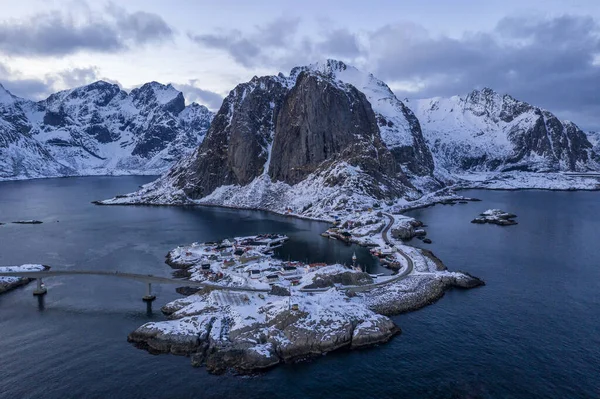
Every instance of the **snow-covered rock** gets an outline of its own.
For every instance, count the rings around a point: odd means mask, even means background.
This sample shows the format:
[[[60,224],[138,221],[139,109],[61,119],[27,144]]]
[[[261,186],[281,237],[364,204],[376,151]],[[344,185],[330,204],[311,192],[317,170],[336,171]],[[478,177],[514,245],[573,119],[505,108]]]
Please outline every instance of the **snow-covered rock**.
[[[460,174],[467,172],[505,172],[516,171],[539,172],[580,171],[598,170],[600,159],[586,135],[572,122],[560,120],[550,112],[515,99],[509,95],[501,95],[487,88],[482,90],[476,90],[465,96],[456,96],[448,98],[438,98],[410,101],[408,104],[420,121],[424,136],[434,156],[436,167],[441,174],[445,170]]]
[[[213,115],[206,107],[193,103],[185,107],[183,95],[172,86],[153,82],[144,85],[127,93],[114,84],[100,81],[88,85],[59,92],[40,102],[35,102],[16,97],[0,86],[0,180],[79,175],[134,174],[161,174],[175,162],[195,149],[203,139],[212,119]]]
[[[178,163],[162,178],[132,195],[102,202],[106,204],[140,203],[167,204],[197,203],[246,208],[256,208],[329,220],[332,210],[371,207],[375,203],[392,203],[401,199],[416,199],[433,188],[439,188],[440,183],[433,178],[432,156],[425,145],[417,119],[393,94],[385,84],[372,76],[337,61],[330,61],[293,69],[290,75],[255,77],[249,82],[238,85],[225,99],[211,126],[203,143],[192,155]]]

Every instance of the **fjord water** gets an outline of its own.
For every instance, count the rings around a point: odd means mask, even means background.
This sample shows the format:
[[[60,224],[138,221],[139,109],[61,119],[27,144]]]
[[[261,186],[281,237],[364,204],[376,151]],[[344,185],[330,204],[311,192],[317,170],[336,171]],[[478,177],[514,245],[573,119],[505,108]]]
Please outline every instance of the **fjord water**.
[[[201,368],[192,368],[187,358],[168,355],[153,356],[126,343],[126,334],[147,321],[164,319],[157,308],[178,296],[171,286],[156,286],[155,312],[149,316],[141,299],[144,287],[140,283],[101,277],[61,277],[46,280],[49,291],[42,307],[32,295],[32,285],[0,296],[0,398],[106,398],[316,397],[513,398],[600,398],[600,247],[597,243],[600,193],[527,191],[507,192],[476,191],[465,193],[484,200],[466,205],[438,206],[410,213],[425,222],[433,244],[428,246],[453,270],[465,270],[486,280],[487,286],[476,290],[452,290],[438,302],[419,311],[394,317],[404,332],[388,344],[367,350],[333,353],[311,362],[282,366],[254,377],[212,376]],[[257,212],[195,207],[95,207],[90,201],[129,192],[152,179],[148,177],[92,177],[0,183],[0,222],[39,218],[43,225],[0,225],[0,264],[45,263],[60,269],[114,270],[168,276],[172,271],[163,263],[166,252],[178,244],[266,232],[286,233],[292,238],[277,255],[308,261],[347,262],[355,249],[361,263],[371,262],[367,250],[320,238],[326,224]],[[481,211],[496,207],[518,214],[519,226],[470,225],[469,221]]]

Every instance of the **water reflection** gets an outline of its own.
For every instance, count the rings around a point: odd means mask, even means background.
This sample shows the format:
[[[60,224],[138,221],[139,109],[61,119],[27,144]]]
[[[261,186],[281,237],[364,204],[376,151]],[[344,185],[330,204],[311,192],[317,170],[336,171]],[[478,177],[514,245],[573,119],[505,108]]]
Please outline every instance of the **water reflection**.
[[[38,303],[38,310],[41,312],[45,310],[45,295],[39,295],[37,296],[36,296]]]
[[[146,316],[151,317],[153,316],[152,301],[145,301],[146,305]]]

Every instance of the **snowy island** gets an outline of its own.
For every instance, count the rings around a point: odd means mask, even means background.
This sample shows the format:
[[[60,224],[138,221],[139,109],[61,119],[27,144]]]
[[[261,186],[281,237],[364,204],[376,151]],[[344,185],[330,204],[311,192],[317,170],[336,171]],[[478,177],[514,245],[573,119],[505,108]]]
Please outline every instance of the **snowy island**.
[[[482,224],[486,223],[495,224],[503,226],[514,225],[519,224],[513,219],[517,217],[516,215],[505,212],[499,209],[490,209],[480,214],[480,216],[472,220],[471,223]]]
[[[287,236],[265,235],[227,239],[219,242],[199,243],[177,247],[168,253],[166,262],[186,275],[190,280],[205,282],[210,285],[190,295],[167,304],[161,309],[171,320],[146,323],[128,335],[128,341],[153,353],[168,353],[190,356],[192,365],[205,366],[210,373],[220,373],[230,370],[240,373],[256,372],[279,364],[312,358],[340,348],[356,349],[386,342],[401,330],[388,316],[418,309],[439,299],[451,287],[470,288],[484,285],[483,281],[464,273],[450,272],[431,252],[399,244],[387,236],[388,230],[412,227],[409,217],[370,212],[371,223],[364,222],[349,226],[347,220],[336,223],[344,226],[350,240],[374,247],[374,255],[387,257],[394,265],[394,274],[374,275],[363,272],[359,266],[328,265],[323,263],[306,264],[301,262],[276,259],[272,251],[287,241]]]

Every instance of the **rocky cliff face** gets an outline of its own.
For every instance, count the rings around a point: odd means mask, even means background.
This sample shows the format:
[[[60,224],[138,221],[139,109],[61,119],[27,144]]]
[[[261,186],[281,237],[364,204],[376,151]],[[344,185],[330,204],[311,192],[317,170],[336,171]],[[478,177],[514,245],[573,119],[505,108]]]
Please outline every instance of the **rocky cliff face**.
[[[86,86],[53,94],[44,101],[34,102],[19,98],[0,88],[0,141],[3,155],[0,164],[0,179],[7,179],[72,175],[107,174],[160,174],[176,161],[193,150],[201,141],[210,124],[213,115],[209,110],[199,104],[191,104],[186,107],[182,93],[172,87],[153,82],[133,90],[128,94],[115,85],[100,81]]]
[[[375,115],[365,95],[353,86],[339,87],[315,74],[303,71],[297,77],[296,82],[286,97],[276,123],[274,140],[269,168],[269,174],[273,180],[285,182],[292,185],[300,182],[321,167],[343,160],[352,165],[371,172],[375,175],[396,177],[400,170],[390,152],[382,142]]]
[[[500,95],[489,88],[475,91],[464,97],[438,98],[413,101],[409,104],[421,122],[424,136],[439,166],[455,173],[494,171],[503,172],[516,171],[543,172],[596,170],[600,159],[594,151],[585,134],[574,123],[566,121],[562,122],[550,112],[515,99],[508,95]]]
[[[158,203],[184,202],[194,200],[222,205],[283,210],[290,207],[306,214],[317,201],[320,209],[345,207],[354,202],[392,201],[401,197],[419,196],[424,185],[440,185],[432,176],[433,168],[432,155],[426,147],[417,119],[391,92],[382,82],[340,62],[331,60],[326,63],[295,68],[289,77],[281,75],[256,78],[235,88],[224,101],[211,126],[203,143],[192,155],[175,166],[161,180],[138,193],[135,201]]]
[[[209,194],[219,187],[225,185],[246,185],[266,171],[265,166],[269,156],[274,133],[274,125],[287,90],[287,80],[280,77],[255,77],[249,82],[238,85],[225,99],[214,119],[205,140],[190,158],[175,166],[168,174],[173,180],[175,187],[183,188],[190,198],[200,198]]]
[[[431,175],[434,168],[432,155],[425,143],[419,121],[412,112],[403,102],[399,100],[385,83],[369,73],[365,73],[353,67],[336,60],[329,60],[324,63],[318,63],[303,67],[294,68],[291,73],[291,79],[295,78],[303,71],[311,73],[316,73],[337,84],[352,86],[362,93],[368,101],[375,116],[382,141],[395,157],[397,163],[403,167],[408,175],[423,176]]]

